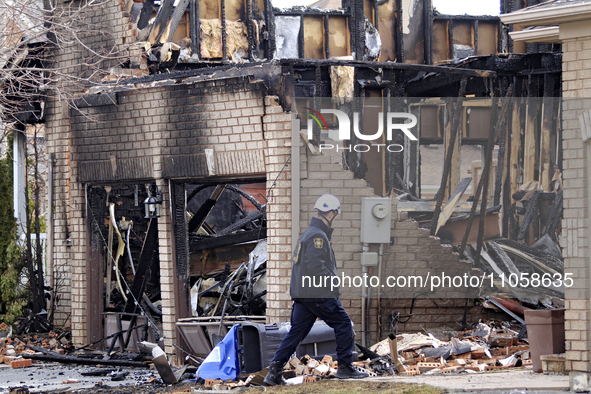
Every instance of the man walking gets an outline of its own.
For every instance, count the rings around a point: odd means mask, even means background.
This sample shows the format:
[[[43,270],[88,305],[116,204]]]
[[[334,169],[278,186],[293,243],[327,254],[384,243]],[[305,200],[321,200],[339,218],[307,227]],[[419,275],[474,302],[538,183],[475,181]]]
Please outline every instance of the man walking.
[[[338,368],[336,377],[342,379],[352,379],[366,378],[368,374],[357,371],[352,364],[353,359],[354,333],[351,320],[338,299],[341,291],[337,288],[332,290],[330,277],[337,276],[336,261],[330,242],[333,222],[340,211],[340,201],[336,196],[326,193],[317,199],[314,207],[318,212],[318,217],[313,217],[308,228],[304,232],[299,239],[293,254],[290,293],[294,303],[291,316],[291,329],[282,341],[269,367],[264,382],[270,386],[287,384],[282,375],[283,367],[296,350],[301,341],[307,336],[317,318],[324,320],[335,331]]]

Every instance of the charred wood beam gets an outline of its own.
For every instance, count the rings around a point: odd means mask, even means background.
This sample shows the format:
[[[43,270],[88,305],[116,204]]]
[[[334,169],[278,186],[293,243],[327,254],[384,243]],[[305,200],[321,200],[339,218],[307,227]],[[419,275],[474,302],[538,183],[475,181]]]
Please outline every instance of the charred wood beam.
[[[240,188],[233,185],[225,185],[225,188],[229,190],[233,191],[239,194],[243,197],[245,198],[259,210],[262,210],[263,206],[252,196],[240,189]]]
[[[134,278],[131,289],[131,297],[128,297],[128,301],[125,308],[125,313],[137,313],[138,306],[135,301],[139,302],[145,289],[146,284],[149,277],[149,272],[156,261],[156,256],[158,256],[158,236],[157,221],[153,219],[150,219],[146,235],[139,259],[135,277]]]
[[[303,15],[301,16],[300,17],[300,28],[298,36],[298,55],[301,59],[305,57],[304,46],[304,19]]]
[[[149,37],[150,44],[154,44],[159,42],[166,29],[166,25],[171,16],[174,11],[174,4],[175,0],[164,0],[158,12],[155,20],[152,25]]]
[[[455,20],[452,19],[448,20],[448,59],[452,59],[454,58],[453,53],[453,29],[454,21]]]
[[[326,59],[330,59],[330,55],[329,36],[330,36],[329,31],[329,16],[325,14],[324,19],[324,32],[325,52],[325,57]]]
[[[265,58],[273,60],[276,48],[275,23],[275,19],[273,13],[273,9],[272,5],[271,0],[264,0],[265,7],[264,14],[264,19],[267,27],[268,35],[268,39],[266,42]]]
[[[560,219],[562,216],[562,211],[563,203],[564,199],[562,190],[559,190],[554,201],[550,207],[550,213],[548,216],[548,222],[545,233],[552,237],[552,239],[556,239],[556,231],[560,223]]]
[[[473,30],[474,48],[474,55],[478,55],[478,19],[475,19],[473,22]]]
[[[493,202],[495,206],[500,204],[502,188],[503,178],[503,170],[505,162],[506,150],[507,130],[510,126],[509,120],[502,123],[498,141],[499,146],[498,157],[498,161],[496,174],[494,195]],[[511,98],[506,98],[506,100],[510,100],[510,104],[509,108],[513,108],[514,100]],[[512,112],[511,110],[508,115],[510,120]]]
[[[189,7],[190,27],[191,49],[192,54],[196,54],[199,56],[200,52],[199,35],[200,28],[198,6],[198,0],[191,0]]]
[[[403,0],[397,0],[396,2],[398,13],[397,15],[399,16],[398,21],[396,24],[397,31],[396,32],[396,48],[397,62],[404,63],[404,41],[403,43],[404,31],[403,27],[404,25],[404,18],[407,16],[402,12],[403,8]],[[363,13],[363,1],[358,1],[361,7]],[[363,40],[365,36],[362,30]],[[365,46],[365,41],[363,41],[363,45]]]
[[[493,153],[495,142],[498,136],[499,130],[502,126],[509,99],[506,96],[503,101],[503,107],[499,117],[498,112],[498,97],[493,97],[491,119],[497,122],[496,126],[491,120],[491,124],[489,134],[489,139],[486,148],[487,150],[485,158],[484,167],[481,176],[481,180],[483,183],[481,202],[481,210],[485,211],[488,203],[488,193],[489,179],[491,174],[493,163]],[[479,228],[477,240],[476,261],[477,266],[480,262],[480,258],[484,240],[485,217],[481,214],[479,222]],[[492,95],[495,89],[491,89],[491,93]],[[512,94],[512,86],[510,90]]]
[[[23,358],[49,362],[57,362],[67,364],[94,365],[104,365],[113,366],[130,367],[149,368],[151,364],[142,362],[125,360],[113,360],[91,359],[72,356],[61,355],[56,353],[57,354],[22,354]]]
[[[190,253],[194,253],[201,250],[211,249],[253,241],[266,238],[266,227],[261,227],[261,228],[254,230],[239,232],[221,236],[210,237],[198,239],[190,238]]]
[[[539,196],[540,200],[545,201],[554,201],[557,195],[553,192],[549,192],[539,191]],[[528,192],[520,190],[520,191],[515,192],[512,196],[513,200],[519,201],[525,197],[525,196]]]
[[[424,19],[424,35],[423,33],[424,41],[424,54],[425,64],[433,65],[433,49],[432,45],[433,37],[433,12],[432,7],[431,0],[425,0],[423,3]]]
[[[524,75],[538,75],[557,74],[561,74],[562,70],[561,68],[555,68],[551,69],[530,69],[522,70],[520,73]]]
[[[459,84],[462,78],[462,75],[456,74],[445,74],[443,75],[438,75],[407,83],[407,91],[412,97],[429,96],[435,92],[448,89],[452,86]]]
[[[212,193],[210,197],[203,203],[193,218],[189,221],[188,228],[190,233],[200,228],[215,205],[225,188],[225,185],[218,185]]]
[[[498,36],[497,43],[497,51],[498,53],[502,53],[506,52],[505,47],[506,49],[506,39],[503,35],[503,31],[504,27],[503,23],[499,20],[497,24],[497,38]]]
[[[225,228],[218,232],[218,235],[221,236],[230,234],[240,229],[246,225],[260,218],[264,218],[265,214],[264,211],[256,211],[237,221],[231,225]]]
[[[435,197],[436,205],[432,220],[430,233],[434,236],[441,211],[442,204],[448,179],[451,169],[451,165],[453,154],[455,148],[457,135],[461,113],[463,109],[461,101],[464,95],[467,82],[467,78],[463,77],[460,84],[460,88],[457,96],[456,105],[452,107],[453,111],[453,117],[451,127],[451,133],[448,146],[446,150],[446,154],[443,171],[440,187]]]
[[[377,0],[373,0],[371,1],[374,13],[374,22],[373,24],[376,30],[380,29],[379,28],[378,23],[379,19],[378,6],[378,2]]]
[[[415,64],[392,62],[370,62],[355,60],[325,59],[281,59],[281,64],[290,65],[297,67],[314,67],[318,64],[324,66],[350,66],[362,68],[370,68],[374,69],[378,68],[400,70],[404,70],[421,71],[448,74],[457,74],[469,77],[490,78],[494,78],[498,75],[495,71],[460,68],[441,66],[419,64]]]
[[[137,24],[138,29],[141,30],[148,26],[149,21],[153,10],[154,4],[154,0],[145,0],[143,4]]]
[[[393,96],[395,97],[394,104],[395,105],[394,112],[406,112],[403,101],[399,99],[405,96],[406,92],[405,90],[406,86],[404,83],[398,82],[400,73],[394,70],[390,71],[397,76],[394,80],[398,81],[392,86],[393,90]],[[402,178],[404,177],[404,155],[389,153],[391,157],[391,162],[394,164],[391,170]],[[395,142],[402,145],[408,140],[402,136],[402,133],[397,131],[395,135]],[[400,188],[402,187],[402,183],[397,183],[397,176],[393,180],[393,187]],[[420,178],[417,183],[420,185]]]
[[[477,209],[481,194],[484,188],[484,183],[488,184],[488,172],[491,166],[492,160],[492,155],[494,148],[494,142],[497,138],[496,134],[500,128],[497,126],[494,132],[491,130],[485,158],[485,165],[479,181],[474,200],[466,228],[466,232],[463,239],[458,254],[463,255],[469,235],[474,217]],[[506,94],[505,100],[503,102],[503,107],[501,110],[501,115],[499,122],[503,120],[506,109],[507,111],[508,97],[512,97],[514,86],[510,85]],[[484,223],[482,219],[480,223],[478,240],[481,241],[482,236],[480,230],[484,231]],[[483,202],[480,207],[481,211],[486,211],[486,204]],[[480,249],[476,256],[476,263],[478,264],[480,260]],[[486,200],[486,194],[482,193],[483,200]],[[495,102],[492,109],[496,108]],[[491,122],[491,128],[493,127]],[[486,215],[482,215],[483,218]]]
[[[502,236],[508,239],[510,228],[509,218],[512,213],[511,202],[511,185],[512,181],[511,176],[511,168],[515,164],[511,162],[512,152],[512,139],[519,136],[513,136],[513,117],[516,111],[515,106],[519,101],[512,99],[513,109],[508,115],[506,126],[507,130],[511,126],[511,132],[506,131],[506,159],[507,161],[504,166],[506,168],[505,173],[505,181],[502,189],[503,191],[502,206],[504,207],[502,221]],[[513,82],[516,91],[520,91],[517,84],[517,78],[513,76]]]
[[[339,10],[335,10],[317,9],[309,8],[302,11],[295,11],[291,9],[273,11],[273,16],[302,16],[306,15],[313,16],[349,16],[352,14],[347,9]]]
[[[227,58],[227,31],[225,7],[225,0],[221,0],[220,9],[221,13],[222,31],[222,61],[225,61]]]
[[[540,200],[540,191],[535,191],[532,196],[528,202],[526,210],[517,238],[519,240],[523,240],[527,233],[529,227],[533,219],[538,208],[538,204]]]
[[[246,0],[246,24],[247,30],[248,52],[248,58],[250,61],[254,61],[254,53],[255,47],[254,40],[254,36],[252,8],[252,0]]]
[[[485,15],[481,16],[465,15],[456,15],[438,14],[433,16],[433,20],[452,20],[460,22],[467,21],[472,21],[476,20],[483,21],[498,21],[500,20],[498,16],[491,16]]]

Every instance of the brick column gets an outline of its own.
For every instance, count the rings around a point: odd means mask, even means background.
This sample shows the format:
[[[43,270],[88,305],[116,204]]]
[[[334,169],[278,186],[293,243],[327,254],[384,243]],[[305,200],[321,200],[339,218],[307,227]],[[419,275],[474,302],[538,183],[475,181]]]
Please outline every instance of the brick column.
[[[277,97],[269,96],[264,99],[265,111],[263,118],[263,131],[266,142],[265,154],[264,158],[267,178],[267,226],[268,259],[267,266],[267,319],[270,323],[289,320],[291,311],[291,299],[289,295],[289,287],[291,271],[291,173],[291,165],[299,163],[290,159],[291,148],[291,115],[283,113],[283,109],[277,102]]]
[[[591,36],[563,40],[563,49],[563,173],[564,201],[563,224],[561,242],[565,259],[565,273],[571,273],[575,284],[565,290],[565,305],[566,367],[570,374],[571,390],[582,390],[587,391],[591,389],[590,338],[591,329],[590,272],[591,263],[589,246],[591,242],[589,234],[589,226],[591,214],[591,124],[589,116],[591,112],[591,88],[589,84],[591,72],[586,65],[591,54]],[[561,37],[564,31],[561,24]]]

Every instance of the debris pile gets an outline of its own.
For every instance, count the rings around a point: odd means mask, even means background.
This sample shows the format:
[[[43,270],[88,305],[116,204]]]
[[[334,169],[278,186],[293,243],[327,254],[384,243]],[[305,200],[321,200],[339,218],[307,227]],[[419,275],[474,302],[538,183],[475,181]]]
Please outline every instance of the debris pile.
[[[333,360],[330,355],[326,355],[321,359],[316,359],[308,355],[305,355],[299,358],[297,356],[290,359],[283,369],[283,375],[287,382],[292,385],[306,383],[311,383],[322,379],[331,377],[337,372],[338,362]],[[265,385],[263,381],[268,372],[266,368],[256,373],[238,376],[236,381],[216,379],[204,379],[204,386],[216,390],[229,390],[237,387],[250,386],[260,386]],[[375,376],[377,375],[371,371],[366,369],[364,361],[358,361],[353,363],[356,368]]]
[[[51,331],[45,334],[41,333],[19,335],[13,337],[8,326],[3,321],[0,325],[0,334],[4,334],[5,336],[0,337],[0,364],[4,364],[9,365],[13,368],[20,368],[27,367],[32,365],[32,360],[25,358],[36,353],[35,347],[49,352],[50,351],[58,355],[64,355],[72,349],[70,331]]]
[[[450,338],[446,341],[441,340],[430,334],[400,334],[395,339],[389,338],[374,345],[368,349],[362,349],[364,357],[368,357],[364,364],[368,370],[377,372],[384,369],[381,367],[388,358],[395,363],[398,373],[408,375],[447,373],[457,373],[464,372],[468,373],[520,367],[531,365],[529,346],[524,336],[525,330],[523,324],[492,320],[478,323],[470,330],[458,332],[449,332]],[[393,349],[396,353],[396,357],[391,358]]]
[[[236,269],[232,271],[228,262],[222,272],[213,275],[206,279],[201,276],[193,286],[191,292],[191,305],[195,316],[223,316],[248,315],[264,315],[266,307],[266,275],[267,245],[266,240],[261,240],[249,254],[247,263],[243,263]]]

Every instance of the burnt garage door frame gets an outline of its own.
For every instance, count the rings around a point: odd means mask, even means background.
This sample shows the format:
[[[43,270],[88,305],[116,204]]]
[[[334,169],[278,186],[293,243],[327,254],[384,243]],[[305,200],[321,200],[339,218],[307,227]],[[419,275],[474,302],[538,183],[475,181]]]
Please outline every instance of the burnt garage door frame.
[[[170,206],[172,222],[173,238],[172,252],[175,259],[174,267],[176,271],[174,275],[176,279],[174,285],[177,296],[175,299],[176,319],[192,317],[190,301],[191,278],[190,273],[190,263],[189,222],[187,219],[187,186],[193,184],[213,186],[225,184],[241,184],[266,182],[266,174],[254,174],[244,177],[214,177],[183,179],[169,179],[170,200],[171,202]],[[178,335],[177,340],[181,348],[187,348],[182,342],[182,337]]]

